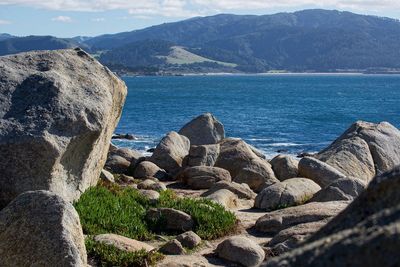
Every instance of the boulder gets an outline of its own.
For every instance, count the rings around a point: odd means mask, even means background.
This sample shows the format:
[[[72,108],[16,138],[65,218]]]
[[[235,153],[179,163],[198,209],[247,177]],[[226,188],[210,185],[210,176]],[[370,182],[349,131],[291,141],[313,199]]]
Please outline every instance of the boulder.
[[[38,190],[40,191],[29,191],[22,194],[16,198],[6,207],[0,211],[0,265],[3,267],[26,266],[86,266],[87,262],[87,257],[83,233],[78,214],[72,205],[56,194],[48,191]]]
[[[298,166],[299,162],[295,159],[287,155],[278,155],[271,160],[270,163],[275,174],[277,178],[281,181],[292,178],[299,177],[298,168]]]
[[[258,219],[255,225],[256,230],[266,233],[270,233],[274,234],[284,229],[300,224],[318,221],[327,219],[337,215],[340,212],[347,206],[349,202],[345,201],[333,201],[329,202],[316,202],[308,203],[303,205],[292,207],[287,208],[270,212]]]
[[[341,200],[347,200],[352,201],[365,189],[366,185],[362,180],[353,178],[343,178],[335,181],[326,187],[315,194],[308,202],[323,202]]]
[[[164,254],[171,255],[183,255],[185,254],[185,250],[181,243],[176,239],[174,239],[169,241],[162,246],[160,247],[159,251]]]
[[[225,136],[224,128],[222,124],[210,113],[206,113],[197,117],[185,125],[179,130],[179,134],[187,137],[192,145],[198,145],[215,144],[221,141]]]
[[[116,155],[117,155],[124,158],[131,163],[135,163],[136,162],[141,158],[143,157],[142,153],[141,153],[138,151],[124,147],[122,148],[118,148],[115,150],[111,152],[109,152],[109,156]]]
[[[248,185],[243,183],[241,184],[233,182],[224,181],[220,181],[212,186],[209,190],[202,194],[203,197],[210,195],[219,190],[224,189],[228,190],[237,195],[239,198],[244,199],[253,199],[255,198],[257,194],[252,191]]]
[[[189,249],[192,249],[199,245],[201,243],[201,239],[197,234],[192,231],[188,231],[177,236],[176,239],[185,247]]]
[[[100,243],[113,246],[118,249],[121,250],[131,252],[135,252],[143,249],[144,250],[148,252],[153,251],[155,248],[143,242],[132,239],[122,236],[115,234],[101,234],[94,237],[94,240]]]
[[[188,138],[177,133],[172,131],[165,136],[160,142],[157,146],[155,150],[149,160],[154,163],[161,168],[167,171],[170,175],[174,175],[179,172],[183,164],[184,158],[188,155],[190,147],[190,142]]]
[[[342,173],[333,167],[324,162],[312,157],[305,157],[300,160],[299,165],[299,175],[303,177],[309,178],[318,184],[323,188],[329,185],[336,180],[346,178],[346,176]]]
[[[232,209],[237,208],[239,200],[238,199],[237,195],[226,189],[221,189],[219,190],[206,196],[205,198],[209,199],[214,202],[221,205],[226,208],[228,209]]]
[[[263,189],[257,196],[255,200],[255,207],[261,209],[270,210],[274,210],[279,208],[283,208],[296,205],[304,204],[308,200],[313,197],[313,195],[322,188],[317,184],[311,180],[306,178],[292,178],[286,180],[282,182],[278,182]]]
[[[231,177],[228,171],[221,168],[216,167],[200,166],[190,167],[185,169],[179,173],[176,177],[176,179],[181,181],[186,184],[193,189],[208,189],[216,183],[220,181],[231,181]]]
[[[0,57],[0,156],[0,207],[4,206],[21,193],[30,190],[49,190],[58,194],[69,200],[75,200],[89,187],[97,183],[106,159],[112,134],[119,120],[127,92],[124,82],[81,49],[51,51],[38,51]]]
[[[301,246],[277,258],[273,258],[265,265],[270,267],[279,266],[324,266],[353,266],[357,267],[388,266],[398,266],[400,262],[398,255],[398,249],[400,246],[400,233],[399,229],[400,225],[400,166],[391,171],[373,179],[366,190],[359,195],[346,209],[304,242]]]
[[[134,169],[133,176],[138,179],[145,179],[151,177],[153,177],[158,179],[163,180],[168,178],[168,174],[164,170],[160,168],[152,162],[148,161],[143,161],[139,163],[138,163]]]
[[[353,136],[353,137],[337,140],[330,146],[316,155],[316,158],[328,164],[347,176],[363,179],[365,182],[369,182],[375,175],[375,171],[374,162],[367,142],[358,136]]]
[[[212,145],[207,145],[191,146],[190,151],[189,149],[189,154],[186,159],[186,164],[188,167],[199,166],[214,166],[215,163],[218,157],[220,149],[220,145],[218,144],[210,144]]]
[[[146,190],[142,189],[138,191],[140,192],[139,193],[150,200],[150,202],[155,203],[157,202],[160,197],[160,193],[154,190]]]
[[[105,166],[105,168],[111,172],[117,174],[122,174],[127,173],[129,167],[131,163],[129,161],[122,157],[118,155],[115,154],[109,157],[108,156]]]
[[[146,219],[150,221],[156,222],[163,219],[163,225],[164,229],[174,231],[187,231],[191,230],[194,226],[194,222],[191,216],[186,213],[182,211],[170,208],[152,208],[148,210],[146,215]]]
[[[350,139],[357,137],[363,139],[368,145],[373,161],[376,173],[379,174],[390,170],[400,164],[400,131],[388,122],[382,122],[377,124],[360,121],[355,123],[331,145],[320,153],[318,156],[320,159],[325,160],[330,164],[334,164],[335,159],[330,156],[339,147],[343,140]],[[360,166],[370,167],[370,163],[366,162]],[[352,173],[348,173],[349,176],[359,177]],[[368,168],[364,171],[368,171],[372,175],[372,170]],[[357,154],[360,161],[361,159],[359,153],[358,151]]]
[[[158,192],[167,190],[166,186],[162,183],[151,180],[152,179],[147,179],[138,184],[137,187],[139,189],[149,190],[160,191]]]
[[[234,236],[230,237],[219,244],[216,249],[216,253],[220,258],[237,263],[239,263],[244,266],[253,267],[259,266],[263,262],[265,257],[265,253],[263,249],[256,243],[252,240],[243,236]]]
[[[268,242],[268,246],[273,254],[274,255],[279,255],[291,250],[298,246],[302,242],[308,237],[316,232],[327,223],[328,220],[323,220],[301,224],[296,225],[283,230],[278,233]]]
[[[103,169],[101,172],[100,177],[103,182],[109,183],[113,183],[115,182],[114,175],[108,171]]]

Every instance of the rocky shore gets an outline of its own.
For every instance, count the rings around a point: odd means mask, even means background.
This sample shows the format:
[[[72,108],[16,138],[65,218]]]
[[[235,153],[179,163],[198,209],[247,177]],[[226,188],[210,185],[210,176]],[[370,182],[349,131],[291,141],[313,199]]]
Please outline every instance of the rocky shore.
[[[357,121],[330,145],[318,153],[298,159],[283,154],[268,160],[262,153],[239,138],[227,137],[222,123],[209,112],[191,120],[177,132],[172,131],[165,135],[149,157],[137,151],[112,145],[111,140],[122,111],[127,91],[123,82],[110,71],[80,49],[24,53],[0,58],[0,266],[247,266],[399,266],[400,241],[400,131],[388,122],[374,123]]]

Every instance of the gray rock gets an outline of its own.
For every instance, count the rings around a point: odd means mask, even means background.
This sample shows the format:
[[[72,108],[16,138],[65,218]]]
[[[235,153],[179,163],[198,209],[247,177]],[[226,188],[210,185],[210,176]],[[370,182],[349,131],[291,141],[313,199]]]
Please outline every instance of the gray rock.
[[[185,254],[185,250],[181,243],[176,239],[174,239],[169,241],[161,247],[160,247],[159,251],[163,253],[163,254],[172,255],[183,255]]]
[[[94,237],[94,240],[100,243],[113,246],[118,249],[123,251],[134,252],[142,250],[142,249],[148,252],[153,251],[155,248],[143,242],[132,239],[122,236],[114,234],[101,234]]]
[[[191,216],[186,213],[185,212],[170,208],[153,208],[149,209],[146,215],[146,219],[152,221],[157,221],[162,219],[164,223],[163,225],[166,230],[179,231],[187,231],[191,230],[194,226],[194,222]]]
[[[218,157],[220,149],[220,145],[218,144],[213,144],[211,145],[207,145],[191,146],[189,153],[189,154],[186,159],[186,164],[188,167],[199,166],[214,166],[215,163]]]
[[[359,179],[351,178],[343,178],[337,180],[315,194],[308,202],[321,202],[341,200],[347,200],[352,201],[365,189],[366,185],[364,182]]]
[[[135,164],[139,159],[143,157],[142,153],[141,153],[138,151],[131,149],[123,147],[124,148],[118,148],[110,153],[109,151],[109,156],[113,155],[117,155],[124,158],[131,163],[133,162]]]
[[[158,191],[160,191],[158,192],[167,190],[166,186],[162,183],[158,182],[148,179],[147,179],[137,185],[137,188],[140,189],[151,190]]]
[[[188,231],[177,236],[176,238],[183,246],[187,248],[192,249],[199,245],[201,243],[201,239],[197,234],[192,231]]]
[[[256,230],[267,233],[276,233],[284,229],[300,224],[318,221],[323,220],[334,217],[340,212],[347,206],[349,202],[345,201],[333,201],[329,202],[314,202],[298,206],[278,210],[268,213],[262,217],[258,219],[255,225]]]
[[[152,162],[148,161],[143,161],[139,163],[138,163],[134,170],[133,175],[135,178],[140,179],[145,179],[151,177],[153,177],[161,180],[166,179],[168,178],[168,174],[164,170],[160,168]]]
[[[159,199],[160,197],[160,193],[154,190],[146,190],[142,189],[138,191],[140,192],[139,193],[149,199],[152,203],[156,203]]]
[[[344,174],[339,171],[326,163],[314,158],[310,157],[305,157],[300,160],[299,165],[299,175],[310,179],[314,181],[318,184],[323,188],[340,179],[347,178]]]
[[[356,267],[391,266],[398,266],[400,262],[398,255],[398,249],[400,246],[400,233],[399,229],[400,225],[400,167],[396,167],[393,171],[384,174],[373,179],[366,190],[356,199],[342,212],[316,233],[309,238],[299,247],[276,258],[272,258],[265,266],[273,267],[300,266],[352,266]]]
[[[179,134],[186,136],[190,141],[191,145],[198,145],[215,144],[222,140],[225,136],[224,128],[222,124],[210,113],[206,113],[197,117],[188,123],[180,129]]]
[[[238,199],[237,195],[226,189],[221,189],[219,190],[206,196],[205,198],[209,199],[214,202],[221,205],[226,208],[228,209],[232,209],[237,208],[239,200]]]
[[[157,146],[155,150],[149,160],[154,163],[161,168],[167,171],[170,175],[174,175],[178,173],[183,165],[184,158],[188,155],[190,147],[190,142],[188,138],[177,133],[172,131],[165,136],[160,142]]]
[[[359,178],[364,180],[364,182],[369,182],[375,175],[375,171],[374,162],[367,142],[358,136],[355,136],[350,138],[340,139],[336,141],[330,146],[316,155],[316,158],[328,164],[347,176]]]
[[[244,266],[253,267],[259,266],[263,261],[265,257],[265,253],[263,249],[256,243],[250,239],[243,236],[234,236],[230,237],[219,244],[216,249],[216,252],[219,257],[236,263],[239,263]]]
[[[101,172],[100,177],[102,180],[103,181],[109,183],[114,183],[115,181],[113,174],[108,171],[103,169]]]
[[[277,178],[281,181],[292,178],[299,177],[298,168],[298,166],[299,162],[295,159],[287,155],[278,155],[271,160],[270,163],[275,174]]]
[[[257,196],[255,200],[255,207],[260,209],[273,210],[280,208],[303,204],[308,200],[313,197],[313,195],[321,189],[321,187],[310,179],[302,178],[292,178],[286,180],[282,182],[278,182],[263,189]]]
[[[1,57],[0,62],[0,138],[0,207],[5,205],[22,192],[33,190],[49,190],[59,194],[68,200],[75,200],[89,187],[97,183],[106,159],[112,134],[120,116],[127,91],[124,83],[111,72],[83,51],[77,50],[44,51],[23,53]]]
[[[87,258],[82,229],[77,212],[71,204],[52,192],[39,190],[41,191],[29,191],[20,195],[11,202],[7,207],[0,211],[0,262],[2,267],[26,266],[42,266],[46,267],[61,266],[86,266]]]
[[[181,181],[186,184],[193,189],[207,189],[211,187],[216,183],[220,181],[231,181],[231,177],[228,171],[221,168],[216,167],[200,166],[190,167],[185,169],[179,173],[176,177],[176,179]]]
[[[239,198],[244,199],[253,199],[255,198],[257,194],[252,191],[248,185],[243,183],[241,184],[233,182],[221,181],[212,186],[209,190],[202,194],[203,198],[219,190],[224,189],[228,190],[237,195]]]
[[[122,174],[127,173],[129,167],[131,163],[129,161],[122,157],[115,154],[109,157],[108,156],[105,166],[105,168],[111,172],[117,174]]]

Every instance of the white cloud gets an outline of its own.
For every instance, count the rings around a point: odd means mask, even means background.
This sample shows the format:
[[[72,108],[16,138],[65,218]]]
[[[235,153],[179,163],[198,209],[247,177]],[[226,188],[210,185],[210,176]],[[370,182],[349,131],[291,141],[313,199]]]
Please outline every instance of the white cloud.
[[[400,9],[400,0],[299,0],[133,0],[33,0],[0,0],[0,5],[13,5],[28,6],[53,10],[64,11],[87,11],[91,12],[113,10],[128,10],[129,13],[135,16],[154,16],[177,17],[189,17],[197,15],[202,15],[220,12],[246,12],[250,13],[254,11],[261,12],[268,12],[269,10],[291,8],[291,9],[308,7],[347,9],[357,11],[380,12],[389,12]]]
[[[58,16],[51,19],[53,21],[68,23],[72,22],[72,18],[67,16]]]
[[[99,18],[95,18],[91,19],[91,21],[96,22],[104,22],[105,20],[106,19],[101,17]]]
[[[11,24],[11,21],[5,20],[0,19],[0,25],[6,25]]]

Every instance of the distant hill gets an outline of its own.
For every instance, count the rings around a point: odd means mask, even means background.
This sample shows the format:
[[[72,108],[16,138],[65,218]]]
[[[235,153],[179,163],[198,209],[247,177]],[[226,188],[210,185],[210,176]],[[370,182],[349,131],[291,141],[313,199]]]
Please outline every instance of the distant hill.
[[[400,68],[400,22],[393,19],[362,15],[346,12],[323,10],[306,10],[292,13],[281,13],[273,15],[253,16],[245,16],[224,14],[207,17],[200,17],[173,23],[168,23],[130,32],[95,37],[84,42],[95,50],[110,51],[114,56],[119,53],[126,55],[129,49],[125,49],[131,44],[150,39],[164,40],[183,47],[195,54],[212,60],[233,63],[237,65],[236,70],[255,72],[274,70],[303,71],[332,71],[377,68]],[[149,54],[137,54],[136,57],[148,58]]]
[[[0,33],[0,41],[12,38],[16,37],[9,34],[5,33]]]
[[[0,56],[3,55],[12,54],[34,50],[52,50],[70,48],[81,46],[84,48],[88,49],[88,47],[77,42],[71,39],[66,39],[58,38],[51,36],[28,36],[26,37],[18,37],[8,38],[0,41]]]

